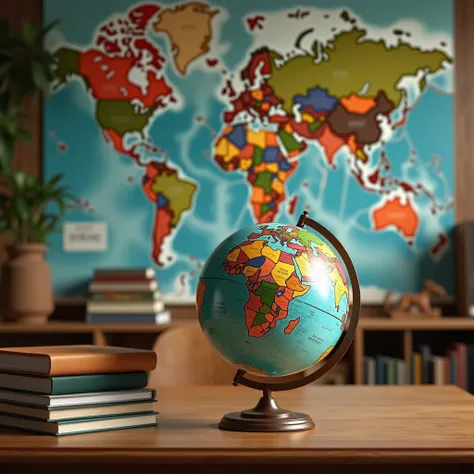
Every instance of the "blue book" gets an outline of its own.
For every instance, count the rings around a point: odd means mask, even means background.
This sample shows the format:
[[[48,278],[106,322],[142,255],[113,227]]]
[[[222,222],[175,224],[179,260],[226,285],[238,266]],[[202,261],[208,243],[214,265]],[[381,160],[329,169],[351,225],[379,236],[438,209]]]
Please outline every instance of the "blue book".
[[[450,361],[450,384],[456,385],[457,383],[457,362],[455,358],[451,356]]]
[[[92,324],[158,324],[156,325],[169,324],[171,321],[171,314],[168,310],[157,313],[87,313],[86,318],[86,322]]]
[[[386,362],[386,357],[379,355],[377,355],[375,359],[375,370],[376,374],[375,381],[377,385],[381,385],[387,383],[385,382]]]
[[[427,384],[431,383],[431,361],[432,355],[430,346],[425,345],[421,345],[419,349],[421,354],[422,362],[422,383]]]

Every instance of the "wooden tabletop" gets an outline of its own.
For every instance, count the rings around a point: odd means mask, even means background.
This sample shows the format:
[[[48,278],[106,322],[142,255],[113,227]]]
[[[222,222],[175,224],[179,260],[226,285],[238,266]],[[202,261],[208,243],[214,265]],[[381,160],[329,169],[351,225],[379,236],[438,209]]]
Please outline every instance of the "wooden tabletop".
[[[96,465],[106,463],[121,465],[140,463],[193,465],[202,464],[315,464],[354,463],[367,465],[386,464],[434,463],[441,465],[456,463],[474,463],[474,400],[471,395],[454,386],[326,386],[308,387],[290,392],[278,393],[274,396],[281,407],[310,414],[316,423],[316,429],[308,432],[292,433],[241,433],[218,430],[217,424],[224,413],[250,408],[258,401],[259,393],[245,387],[221,387],[158,388],[157,409],[160,413],[157,427],[62,437],[58,438],[4,430],[0,430],[0,472],[9,472],[2,469],[2,464],[13,466],[19,463],[68,463]]]

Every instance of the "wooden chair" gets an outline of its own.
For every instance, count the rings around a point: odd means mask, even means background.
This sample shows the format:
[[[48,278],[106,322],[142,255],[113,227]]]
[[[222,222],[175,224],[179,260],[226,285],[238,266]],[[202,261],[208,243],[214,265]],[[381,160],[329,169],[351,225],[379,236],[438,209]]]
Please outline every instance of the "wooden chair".
[[[230,385],[237,370],[224,361],[206,339],[198,323],[190,325],[178,326],[165,331],[158,339],[154,348],[158,358],[157,368],[150,375],[150,386],[219,385]]]

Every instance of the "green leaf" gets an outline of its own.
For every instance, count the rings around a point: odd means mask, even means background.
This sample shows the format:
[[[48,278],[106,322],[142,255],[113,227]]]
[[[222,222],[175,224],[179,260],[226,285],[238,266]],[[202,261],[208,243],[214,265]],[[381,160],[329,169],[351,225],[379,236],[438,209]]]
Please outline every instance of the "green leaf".
[[[22,24],[22,33],[24,41],[30,46],[33,46],[36,42],[38,38],[38,31],[36,27],[32,24],[25,20],[24,20]]]
[[[27,182],[29,177],[25,171],[19,170],[14,170],[12,176],[11,176],[13,184],[17,191],[21,191],[25,186]]]
[[[20,220],[24,222],[28,220],[29,216],[29,210],[25,199],[21,196],[14,196],[13,201],[13,205],[15,210],[18,215],[19,219]]]
[[[63,173],[59,173],[59,174],[53,176],[47,183],[47,187],[52,189],[53,188],[60,182],[63,177]]]
[[[34,62],[31,64],[33,79],[38,89],[44,94],[48,94],[50,89],[50,81],[45,70],[46,69],[40,62]]]
[[[43,38],[54,28],[60,23],[59,20],[54,20],[43,28],[39,33],[39,35],[42,39]]]

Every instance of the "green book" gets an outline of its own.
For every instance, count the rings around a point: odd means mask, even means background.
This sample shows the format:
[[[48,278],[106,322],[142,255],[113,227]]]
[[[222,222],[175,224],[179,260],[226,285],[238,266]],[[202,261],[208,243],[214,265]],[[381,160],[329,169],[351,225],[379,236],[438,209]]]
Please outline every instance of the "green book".
[[[107,391],[137,389],[146,387],[148,380],[148,376],[147,372],[130,372],[126,373],[120,373],[66,376],[46,377],[39,377],[26,375],[5,373],[0,373],[0,388],[44,394],[49,395],[63,395],[79,393],[86,393]]]
[[[387,384],[390,385],[395,385],[396,383],[396,360],[393,358],[388,358],[387,361]]]
[[[156,425],[156,412],[143,413],[110,417],[94,418],[86,418],[58,421],[46,421],[20,416],[15,416],[4,413],[0,413],[0,426],[35,432],[57,436],[104,431],[150,426]]]

